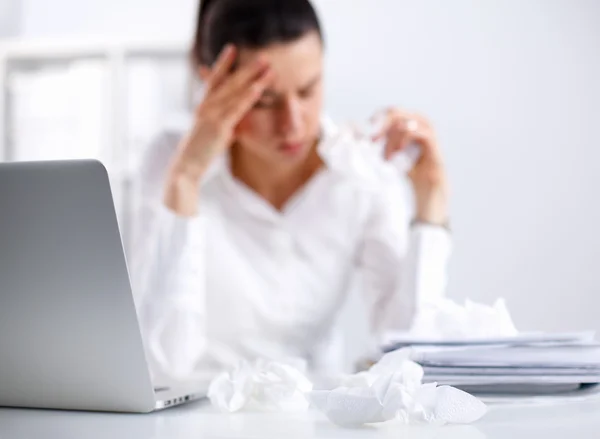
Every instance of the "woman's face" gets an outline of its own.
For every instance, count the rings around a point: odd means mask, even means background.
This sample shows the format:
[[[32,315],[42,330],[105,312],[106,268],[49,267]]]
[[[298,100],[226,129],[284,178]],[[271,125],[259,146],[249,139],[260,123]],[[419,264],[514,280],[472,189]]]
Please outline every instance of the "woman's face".
[[[300,161],[308,156],[320,133],[320,121],[323,96],[322,84],[323,62],[322,44],[317,32],[308,34],[295,42],[274,45],[261,50],[240,50],[239,65],[251,62],[259,56],[268,61],[274,74],[272,82],[255,106],[241,121],[236,132],[236,140],[240,147],[260,160],[276,165],[282,166]]]

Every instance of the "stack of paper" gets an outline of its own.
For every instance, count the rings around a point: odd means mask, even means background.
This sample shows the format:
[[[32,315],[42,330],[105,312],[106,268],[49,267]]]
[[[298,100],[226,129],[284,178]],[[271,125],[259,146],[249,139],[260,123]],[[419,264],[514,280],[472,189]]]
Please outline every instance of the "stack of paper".
[[[552,334],[522,334],[511,337],[465,340],[446,340],[442,341],[397,337],[393,343],[386,346],[386,351],[411,346],[413,354],[413,360],[422,365],[425,373],[424,381],[455,386],[476,394],[554,394],[573,390],[600,383],[600,343],[594,342],[594,333],[584,333]]]

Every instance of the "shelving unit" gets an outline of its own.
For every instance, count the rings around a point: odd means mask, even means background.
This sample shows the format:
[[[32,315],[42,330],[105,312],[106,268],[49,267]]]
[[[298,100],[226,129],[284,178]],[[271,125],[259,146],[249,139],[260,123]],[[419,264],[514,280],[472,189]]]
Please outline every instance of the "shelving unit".
[[[121,231],[127,248],[131,233],[132,177],[144,149],[171,116],[190,111],[195,83],[188,66],[187,43],[156,41],[3,41],[0,45],[0,160],[7,161],[76,158],[96,158],[102,160],[109,170]]]

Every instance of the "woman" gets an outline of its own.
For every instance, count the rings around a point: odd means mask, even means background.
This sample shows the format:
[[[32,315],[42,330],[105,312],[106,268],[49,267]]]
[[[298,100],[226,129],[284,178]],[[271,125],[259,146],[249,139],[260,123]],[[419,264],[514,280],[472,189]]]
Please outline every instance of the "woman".
[[[331,371],[339,367],[340,352],[332,324],[348,291],[360,280],[370,312],[373,332],[407,328],[418,304],[442,294],[450,241],[445,225],[447,221],[447,186],[441,158],[432,130],[426,120],[398,109],[387,109],[379,138],[384,139],[386,159],[415,142],[422,148],[420,158],[408,174],[415,193],[415,215],[409,225],[407,202],[384,182],[377,186],[369,185],[326,148],[336,128],[328,126],[322,113],[323,79],[323,37],[317,16],[308,0],[205,0],[201,5],[193,54],[199,76],[206,86],[188,132],[168,132],[151,148],[141,176],[142,201],[134,272],[143,331],[155,376],[187,378],[233,365],[240,359],[297,357],[305,359],[313,370]]]

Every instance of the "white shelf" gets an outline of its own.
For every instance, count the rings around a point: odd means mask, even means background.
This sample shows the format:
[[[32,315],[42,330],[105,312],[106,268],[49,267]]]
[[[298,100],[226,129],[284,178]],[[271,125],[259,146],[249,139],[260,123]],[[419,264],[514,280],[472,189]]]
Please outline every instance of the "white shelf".
[[[58,100],[56,116],[49,101],[62,93],[46,93],[49,97],[43,103],[44,110],[38,114],[26,106],[20,111],[25,121],[41,130],[45,127],[51,133],[55,132],[53,118],[57,116],[58,144],[71,137],[68,131],[70,117],[75,119],[74,134],[75,144],[99,131],[101,139],[91,138],[104,145],[100,159],[104,161],[109,171],[126,246],[130,233],[131,207],[135,201],[131,192],[132,174],[141,150],[169,111],[185,111],[191,103],[192,78],[186,70],[189,46],[187,42],[173,41],[70,40],[17,41],[3,40],[0,44],[0,161],[13,160],[23,156],[36,156],[35,148],[38,142],[52,144],[45,134],[33,133],[17,124],[23,120],[13,119],[16,102],[11,102],[15,77],[21,81],[30,77],[43,76],[50,66],[65,70],[65,75],[73,74],[73,66],[88,68],[99,60],[106,79],[101,86],[105,97],[96,100],[99,108],[88,108],[95,119],[89,123],[71,114],[65,116],[57,110],[66,106]],[[64,99],[74,98],[74,102],[81,102],[80,96],[74,95],[69,81],[59,80],[57,86],[70,88]],[[10,138],[8,131],[17,127],[25,137]],[[27,144],[34,149],[32,153],[11,151]],[[24,98],[27,105],[33,105],[38,93]],[[86,81],[89,76],[75,74],[74,81]],[[41,150],[40,155],[52,158],[52,154]],[[43,117],[43,124],[31,116]],[[78,84],[79,90],[86,91],[85,85]],[[91,87],[98,87],[98,81],[93,81]],[[64,155],[64,149],[55,155]],[[20,133],[10,132],[11,137]],[[25,94],[30,89],[25,85]],[[98,91],[92,95],[98,98]]]
[[[65,60],[92,57],[106,57],[116,53],[121,53],[127,56],[187,56],[189,46],[187,42],[169,41],[159,41],[151,42],[146,40],[134,41],[88,39],[75,41],[71,39],[65,40],[11,40],[3,40],[0,46],[0,56],[6,60],[33,60],[37,61],[44,60]]]

